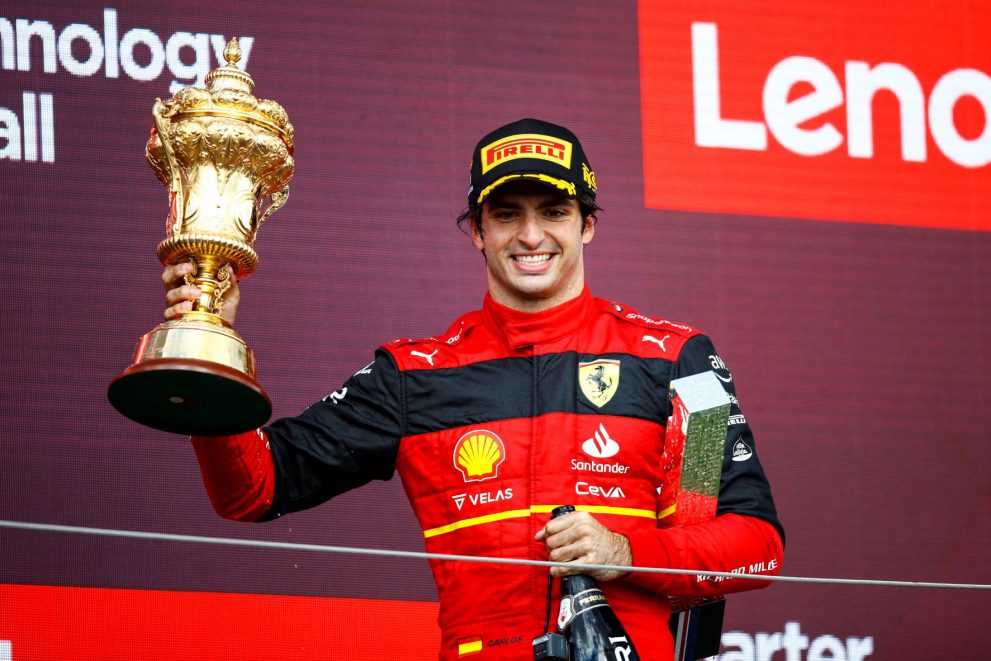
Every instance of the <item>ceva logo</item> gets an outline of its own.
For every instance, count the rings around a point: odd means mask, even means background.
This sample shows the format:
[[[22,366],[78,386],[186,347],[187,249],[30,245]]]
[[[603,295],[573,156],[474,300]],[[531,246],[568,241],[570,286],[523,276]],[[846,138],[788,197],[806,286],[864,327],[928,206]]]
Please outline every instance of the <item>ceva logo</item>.
[[[879,0],[798,1],[783,5],[755,0],[715,0],[700,8],[666,0],[643,0],[640,5],[642,115],[646,207],[869,222],[991,231],[991,38],[991,4],[973,4],[954,12],[934,1],[921,1],[909,12]]]

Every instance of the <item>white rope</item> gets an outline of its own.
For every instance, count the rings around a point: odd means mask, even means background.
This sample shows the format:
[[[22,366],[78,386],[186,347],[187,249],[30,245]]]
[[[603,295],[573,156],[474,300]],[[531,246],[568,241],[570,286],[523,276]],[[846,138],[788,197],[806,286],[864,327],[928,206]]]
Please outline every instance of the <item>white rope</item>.
[[[953,583],[810,577],[778,576],[685,569],[568,563],[522,559],[406,551],[230,538],[110,529],[0,520],[0,528],[163,541],[222,545],[287,550],[375,556],[545,567],[563,567],[571,569],[603,570],[744,579],[780,582],[876,586],[989,590],[990,584]]]

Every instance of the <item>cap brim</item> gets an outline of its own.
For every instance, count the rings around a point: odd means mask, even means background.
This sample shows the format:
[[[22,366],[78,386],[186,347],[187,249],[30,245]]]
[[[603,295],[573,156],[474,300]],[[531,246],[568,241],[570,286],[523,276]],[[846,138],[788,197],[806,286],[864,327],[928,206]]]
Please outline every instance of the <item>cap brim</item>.
[[[577,197],[577,192],[576,185],[568,181],[540,172],[523,172],[509,174],[502,176],[481,190],[478,196],[477,204],[480,205],[498,188],[510,182],[525,179],[539,182],[560,191],[569,197]]]

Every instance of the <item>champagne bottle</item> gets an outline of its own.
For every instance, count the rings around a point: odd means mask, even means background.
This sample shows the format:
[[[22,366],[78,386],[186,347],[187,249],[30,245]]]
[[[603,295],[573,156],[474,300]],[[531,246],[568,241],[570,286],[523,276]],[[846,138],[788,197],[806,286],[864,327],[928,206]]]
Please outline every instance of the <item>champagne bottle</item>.
[[[561,601],[557,623],[558,631],[567,637],[570,645],[572,661],[639,661],[639,657],[629,636],[604,596],[595,579],[588,575],[580,574],[561,577]],[[552,519],[576,510],[571,504],[555,508],[552,512]]]

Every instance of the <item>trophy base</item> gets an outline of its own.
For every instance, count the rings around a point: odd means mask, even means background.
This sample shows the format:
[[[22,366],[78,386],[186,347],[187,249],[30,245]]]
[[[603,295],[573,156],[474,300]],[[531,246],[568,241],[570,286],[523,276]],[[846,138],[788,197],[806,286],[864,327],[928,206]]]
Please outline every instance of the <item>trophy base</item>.
[[[131,366],[118,375],[109,387],[108,397],[112,405],[125,416],[143,425],[163,431],[194,435],[227,435],[253,430],[268,420],[271,414],[270,400],[255,379],[253,353],[223,319],[211,313],[189,312],[162,324],[141,338],[135,351]]]
[[[163,431],[191,435],[229,435],[256,429],[268,420],[272,411],[270,400],[259,384],[241,372],[209,361],[185,358],[162,358],[133,365],[117,376],[110,386],[108,396],[113,406],[122,414],[140,424]]]

